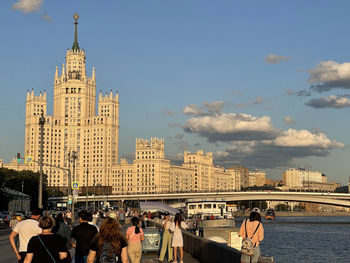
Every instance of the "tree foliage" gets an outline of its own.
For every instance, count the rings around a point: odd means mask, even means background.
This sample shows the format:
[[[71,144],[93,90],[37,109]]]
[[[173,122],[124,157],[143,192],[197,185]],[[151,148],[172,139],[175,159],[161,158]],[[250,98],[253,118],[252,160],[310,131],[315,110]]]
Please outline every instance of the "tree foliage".
[[[35,172],[27,170],[17,171],[10,169],[4,168],[0,168],[0,184],[2,187],[6,187],[17,191],[22,192],[22,180],[23,182],[23,193],[29,195],[31,198],[31,208],[38,206],[39,178],[39,172]],[[43,178],[43,204],[44,206],[49,196],[47,184],[47,177],[44,173]],[[8,196],[5,203],[2,199],[1,206],[4,206],[3,210],[7,210],[8,201]],[[3,198],[5,193],[0,193],[1,195],[0,197]]]
[[[251,209],[255,207],[257,207],[261,209],[267,209],[267,202],[265,201],[240,201],[239,204],[239,209],[245,208],[244,209],[250,208]]]
[[[275,210],[278,211],[291,211],[291,206],[286,204],[279,204],[275,206]]]

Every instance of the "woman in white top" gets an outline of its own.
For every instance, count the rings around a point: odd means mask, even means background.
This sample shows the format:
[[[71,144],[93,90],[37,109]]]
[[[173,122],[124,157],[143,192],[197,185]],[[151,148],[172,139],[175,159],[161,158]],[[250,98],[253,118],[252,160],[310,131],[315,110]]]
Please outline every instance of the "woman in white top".
[[[181,228],[186,229],[187,227],[187,225],[183,220],[180,214],[178,213],[175,215],[174,222],[173,221],[169,229],[174,233],[173,235],[172,246],[174,249],[174,259],[173,263],[177,263],[177,248],[181,249],[180,250],[180,263],[183,263],[183,238]]]

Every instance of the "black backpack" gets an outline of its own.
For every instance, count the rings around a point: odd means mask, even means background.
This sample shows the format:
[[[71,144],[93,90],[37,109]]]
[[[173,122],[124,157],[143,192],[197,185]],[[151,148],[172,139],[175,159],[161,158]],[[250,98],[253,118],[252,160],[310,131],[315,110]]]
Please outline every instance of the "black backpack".
[[[118,257],[115,252],[114,247],[109,243],[108,243],[104,244],[104,245],[100,255],[99,260],[100,263],[117,263],[118,261]]]

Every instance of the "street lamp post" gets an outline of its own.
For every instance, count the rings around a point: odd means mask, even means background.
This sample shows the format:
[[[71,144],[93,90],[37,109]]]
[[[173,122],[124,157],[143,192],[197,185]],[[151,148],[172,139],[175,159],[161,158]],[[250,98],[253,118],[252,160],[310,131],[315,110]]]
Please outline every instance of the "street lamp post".
[[[86,210],[88,210],[88,186],[89,188],[88,181],[88,175],[89,173],[88,166],[87,164],[86,177],[87,182],[86,187]]]
[[[38,189],[39,187],[38,196],[38,207],[41,208],[42,208],[42,191],[43,173],[43,147],[44,141],[43,143],[44,137],[44,128],[45,122],[44,113],[42,109],[41,111],[41,115],[39,119],[40,133],[40,152],[39,167],[40,165],[39,171],[40,175],[39,176],[39,184]]]
[[[98,204],[97,205],[97,209],[100,210],[100,196],[99,196],[101,191],[100,186],[101,185],[99,182],[98,187],[98,196],[97,200]]]
[[[75,150],[74,152],[73,150],[71,158],[73,159],[73,182],[77,181],[76,180],[75,173],[75,160],[78,158]],[[75,218],[75,216],[74,205],[75,201],[73,197],[72,204],[72,222],[74,222]]]
[[[96,182],[95,178],[95,174],[94,173],[93,185],[94,199],[93,208],[95,212],[96,208],[95,210],[96,206],[95,208],[95,203],[96,201],[95,202],[96,192],[95,185],[96,187],[95,182]]]
[[[68,200],[67,209],[70,209],[71,211],[71,203],[68,202],[70,201],[72,202],[71,185],[72,185],[71,178],[70,164],[71,156],[69,151],[68,156],[68,185],[67,190]]]

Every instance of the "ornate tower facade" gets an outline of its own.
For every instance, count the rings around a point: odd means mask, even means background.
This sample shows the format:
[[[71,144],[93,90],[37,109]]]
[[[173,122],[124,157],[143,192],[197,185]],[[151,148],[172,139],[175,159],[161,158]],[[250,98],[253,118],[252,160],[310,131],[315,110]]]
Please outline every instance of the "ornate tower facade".
[[[66,172],[51,166],[68,167],[68,157],[73,151],[77,153],[77,158],[75,163],[76,171],[73,177],[82,186],[86,186],[87,180],[91,186],[94,177],[97,185],[109,185],[112,166],[118,165],[119,123],[119,98],[118,93],[113,94],[112,90],[104,98],[100,92],[98,103],[98,111],[96,115],[96,83],[95,70],[93,66],[91,77],[86,75],[86,55],[84,50],[79,48],[77,28],[79,15],[74,14],[75,26],[74,42],[72,48],[67,50],[65,58],[60,75],[57,66],[55,73],[53,99],[53,115],[48,117],[46,109],[47,105],[45,92],[36,97],[33,91],[27,93],[26,106],[25,151],[25,156],[32,156],[34,161],[39,160],[39,118],[42,110],[46,120],[44,134],[44,170],[48,177],[49,186],[67,187],[68,180]],[[38,164],[34,162],[28,166],[33,170],[38,170]],[[86,179],[88,169],[89,180]]]

